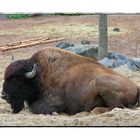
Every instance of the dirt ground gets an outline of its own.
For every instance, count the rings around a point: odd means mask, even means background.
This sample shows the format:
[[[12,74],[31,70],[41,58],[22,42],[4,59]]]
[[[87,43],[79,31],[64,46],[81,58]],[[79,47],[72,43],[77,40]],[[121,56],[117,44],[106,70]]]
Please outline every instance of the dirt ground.
[[[64,37],[67,39],[64,41],[79,43],[81,39],[86,39],[90,40],[94,43],[98,42],[98,15],[85,15],[83,16],[42,16],[33,18],[21,19],[0,19],[0,45],[1,45],[18,41],[32,38],[45,36],[51,38],[57,38]],[[129,109],[122,109],[116,108],[109,112],[100,115],[96,115],[91,112],[82,112],[72,116],[65,114],[41,115],[36,115],[29,112],[28,108],[25,109],[18,114],[12,114],[10,107],[6,102],[0,99],[0,126],[140,126],[140,107],[133,110]],[[140,32],[140,15],[108,15],[108,38],[109,50],[119,52],[128,56],[136,57],[140,56],[139,38]],[[54,46],[59,42],[53,43],[38,45],[31,47],[0,53],[0,92],[2,88],[3,77],[5,69],[10,62],[11,64],[11,57],[13,53],[17,59],[22,59],[30,57],[34,53],[49,46]],[[140,72],[134,72],[130,70],[125,66],[114,69],[122,74],[126,76],[140,86]],[[115,32],[112,30],[116,27],[119,28],[121,32]]]

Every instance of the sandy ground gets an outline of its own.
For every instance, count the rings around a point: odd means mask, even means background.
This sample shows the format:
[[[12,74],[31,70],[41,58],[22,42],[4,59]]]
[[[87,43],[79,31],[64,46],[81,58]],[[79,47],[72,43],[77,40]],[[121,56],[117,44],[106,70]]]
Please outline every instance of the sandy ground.
[[[66,16],[41,17],[25,19],[18,20],[6,19],[0,19],[0,45],[8,43],[31,38],[36,37],[44,36],[56,38],[62,37],[66,37],[66,41],[77,42],[82,39],[87,39],[97,42],[98,38],[97,28],[98,22],[98,17],[90,15],[91,16],[65,17]],[[6,102],[0,99],[0,126],[140,126],[140,108],[132,109],[124,109],[114,108],[111,112],[107,112],[103,114],[97,115],[91,112],[82,112],[72,116],[65,114],[41,115],[36,115],[29,112],[28,108],[25,109],[18,114],[12,114],[10,107]],[[140,56],[139,41],[139,34],[140,24],[139,26],[140,17],[139,15],[135,16],[136,15],[130,16],[115,15],[108,17],[109,35],[109,50],[120,52],[129,56]],[[30,57],[34,53],[47,47],[56,45],[56,43],[51,43],[49,44],[37,45],[33,47],[15,50],[3,53],[0,53],[0,92],[2,89],[3,77],[6,66],[11,62],[11,55],[14,54],[17,59],[22,59]],[[140,72],[134,72],[130,70],[125,66],[118,68],[114,69],[122,74],[126,76],[140,86]],[[112,32],[113,27],[118,27],[122,30],[120,33],[116,33]],[[136,50],[136,45],[137,47],[137,53]],[[89,30],[91,29],[93,25],[93,29]]]

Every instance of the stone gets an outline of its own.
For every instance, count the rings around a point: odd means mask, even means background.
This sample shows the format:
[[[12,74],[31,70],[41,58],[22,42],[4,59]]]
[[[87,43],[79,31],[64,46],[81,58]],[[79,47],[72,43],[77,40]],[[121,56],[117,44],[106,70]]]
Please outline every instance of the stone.
[[[127,64],[129,69],[133,70],[134,71],[139,71],[140,69],[140,58],[132,58],[131,60],[130,58]]]
[[[88,57],[93,57],[97,58],[98,54],[98,46],[93,44],[87,44],[91,42],[90,41],[82,40],[84,41],[80,43],[84,43],[82,44],[75,44],[63,42],[60,42],[60,43],[56,45],[56,47],[67,50],[68,51],[70,51],[74,53]]]
[[[116,28],[113,29],[113,31],[118,32],[120,32],[120,29],[116,27]]]
[[[125,56],[121,54],[114,52],[110,52],[109,51],[108,56],[101,60],[99,62],[104,65],[108,67],[113,68],[118,67],[124,65],[128,63],[128,58]]]
[[[123,65],[127,65],[129,69],[134,70],[132,71],[136,71],[140,70],[140,58],[129,58],[126,56],[116,52],[110,52],[109,51],[108,56],[98,62],[107,67],[114,68],[119,67]],[[60,42],[60,43],[56,45],[56,47],[67,50],[68,51],[87,57],[98,58],[98,46],[94,44],[87,44],[91,42],[90,41],[88,42],[87,40],[83,40],[82,39],[81,44],[75,44],[63,42]]]
[[[81,44],[85,45],[86,43],[87,45],[91,44],[91,41],[85,40],[81,40]]]
[[[54,116],[57,116],[60,115],[56,112],[52,112],[53,117]]]
[[[113,62],[112,61],[112,66],[113,68],[121,66],[127,64],[128,60],[129,59],[125,56],[119,53],[114,52],[110,52],[108,55],[108,58],[112,60]]]
[[[78,119],[74,119],[73,121],[74,125],[79,125],[79,120]]]
[[[64,49],[70,51],[74,53],[88,57],[93,57],[97,58],[98,54],[98,47],[95,45],[83,45],[79,44],[81,45],[78,44],[73,47],[69,47]]]
[[[121,53],[109,52],[108,56],[98,62],[105,66],[112,68],[114,68],[119,67],[123,65],[127,65],[128,68],[134,71],[139,71],[140,69],[140,58],[129,58],[124,55],[120,54]]]
[[[63,49],[70,47],[74,47],[74,44],[63,42],[61,42],[57,44],[56,47]]]
[[[98,62],[105,66],[110,67],[108,68],[112,68],[113,67],[113,63],[112,65],[113,61],[112,60],[106,57],[105,58],[99,61]]]

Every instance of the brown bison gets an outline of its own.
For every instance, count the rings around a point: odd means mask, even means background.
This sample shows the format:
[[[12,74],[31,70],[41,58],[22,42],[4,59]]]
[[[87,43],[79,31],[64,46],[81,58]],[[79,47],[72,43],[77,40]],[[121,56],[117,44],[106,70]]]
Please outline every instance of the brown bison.
[[[13,113],[17,113],[21,111],[24,106],[24,102],[26,101],[31,111],[36,114],[51,114],[53,111],[58,113],[63,112],[70,114],[74,114],[83,111],[91,111],[93,108],[97,111],[96,107],[112,108],[117,107],[122,107],[120,108],[129,107],[134,107],[136,103],[139,103],[139,88],[132,82],[128,79],[110,69],[105,67],[97,62],[97,60],[80,56],[64,50],[56,48],[48,48],[45,50],[43,50],[36,53],[30,58],[25,60],[19,60],[12,63],[6,68],[5,74],[2,94],[2,98],[6,100],[11,106]]]

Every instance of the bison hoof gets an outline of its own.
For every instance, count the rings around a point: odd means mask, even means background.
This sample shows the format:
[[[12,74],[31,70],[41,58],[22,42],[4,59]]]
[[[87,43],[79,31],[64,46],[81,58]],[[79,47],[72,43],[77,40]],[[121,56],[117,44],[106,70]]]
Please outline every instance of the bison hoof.
[[[102,107],[97,107],[95,108],[91,111],[91,112],[97,115],[100,114],[107,112],[112,110],[113,109]]]

